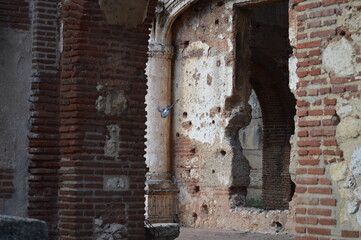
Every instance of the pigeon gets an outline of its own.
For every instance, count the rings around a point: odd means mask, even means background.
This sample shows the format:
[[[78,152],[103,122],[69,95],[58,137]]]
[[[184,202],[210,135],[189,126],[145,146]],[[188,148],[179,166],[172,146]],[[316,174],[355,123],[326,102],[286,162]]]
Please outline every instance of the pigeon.
[[[162,108],[158,107],[158,111],[161,113],[161,117],[164,118],[165,118],[169,115],[170,111],[174,105],[178,102],[179,99],[177,99],[177,100],[174,104],[170,105],[166,106],[168,107]]]

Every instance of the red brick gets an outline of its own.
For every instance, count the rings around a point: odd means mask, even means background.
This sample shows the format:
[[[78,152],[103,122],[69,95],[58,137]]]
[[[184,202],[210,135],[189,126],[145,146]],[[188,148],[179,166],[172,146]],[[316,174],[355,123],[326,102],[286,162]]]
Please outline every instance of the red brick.
[[[320,226],[321,225],[336,225],[336,220],[334,219],[319,219]]]
[[[329,99],[328,98],[324,99],[324,101],[325,105],[329,106],[333,106],[336,105],[337,101],[336,99]]]
[[[297,152],[299,156],[307,156],[308,155],[308,151],[306,150],[298,150]]]
[[[300,137],[307,137],[308,135],[308,131],[299,131],[298,133],[297,131],[297,136]]]
[[[325,30],[314,32],[313,31],[310,35],[311,38],[320,37],[331,36],[336,34],[336,30],[334,29],[330,30]]]
[[[320,162],[320,160],[318,159],[301,159],[298,161],[300,165],[305,166],[314,166],[319,164]]]
[[[308,174],[315,175],[324,175],[325,173],[325,169],[323,168],[309,168],[307,171]]]
[[[308,116],[308,111],[306,110],[300,110],[298,111],[297,112],[297,116],[301,117]]]
[[[297,45],[297,49],[312,48],[320,47],[321,45],[321,40],[316,40],[318,41],[311,41],[303,43],[300,43]]]
[[[331,88],[329,87],[325,87],[327,88],[320,88],[320,94],[322,95],[331,93]]]
[[[323,10],[310,12],[309,17],[310,18],[317,18],[331,16],[335,14],[336,13],[336,9],[325,9],[327,10]]]
[[[318,179],[314,177],[307,177],[309,178],[303,177],[296,177],[296,184],[312,185],[314,185],[318,184]]]
[[[320,204],[323,205],[332,206],[336,206],[337,201],[336,199],[328,198],[321,198],[320,200]]]
[[[309,193],[322,194],[332,194],[332,189],[330,188],[313,187],[309,187],[308,190]]]
[[[307,212],[310,215],[329,216],[333,215],[332,214],[332,211],[329,209],[308,209]]]
[[[320,126],[321,124],[322,123],[318,120],[302,120],[304,121],[299,121],[298,125],[300,126],[298,127],[305,127],[316,126]],[[310,111],[312,111],[311,109]]]
[[[320,178],[319,181],[320,184],[325,185],[331,185],[331,181],[327,178]]]
[[[323,144],[326,146],[337,146],[337,141],[333,139],[331,140],[324,140]]]
[[[300,147],[319,147],[321,144],[320,140],[306,140],[304,141],[297,141],[297,145]]]
[[[355,238],[359,238],[360,236],[360,232],[356,231],[354,231],[342,230],[341,233],[341,237]]]
[[[322,116],[323,114],[323,110],[321,109],[317,109],[315,110],[309,110],[309,116]]]
[[[296,174],[299,175],[307,173],[307,169],[305,168],[296,168]]]
[[[295,240],[320,240],[316,237],[306,236],[297,236],[296,235]]]
[[[306,210],[307,212],[306,208],[296,208],[295,211],[296,214],[306,214]]]
[[[331,230],[330,229],[316,228],[308,228],[307,231],[309,234],[325,235],[329,235],[331,234]]]
[[[295,229],[296,232],[299,233],[306,233],[306,228],[304,227],[296,226]]]
[[[322,6],[326,6],[324,7],[337,4],[341,3],[345,3],[349,1],[347,0],[323,0],[322,2]]]

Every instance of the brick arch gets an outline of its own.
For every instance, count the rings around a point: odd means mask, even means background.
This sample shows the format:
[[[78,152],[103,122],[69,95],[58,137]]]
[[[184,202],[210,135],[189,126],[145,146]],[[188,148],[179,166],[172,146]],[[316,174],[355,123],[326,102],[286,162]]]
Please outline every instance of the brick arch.
[[[283,73],[277,69],[275,62],[263,55],[261,60],[267,62],[267,65],[260,63],[254,61],[251,70],[251,75],[250,82],[255,91],[261,105],[263,121],[263,176],[263,182],[268,184],[263,184],[263,209],[288,209],[288,204],[293,190],[293,185],[291,181],[289,172],[290,154],[291,147],[289,141],[291,136],[294,132],[295,99],[289,90]]]

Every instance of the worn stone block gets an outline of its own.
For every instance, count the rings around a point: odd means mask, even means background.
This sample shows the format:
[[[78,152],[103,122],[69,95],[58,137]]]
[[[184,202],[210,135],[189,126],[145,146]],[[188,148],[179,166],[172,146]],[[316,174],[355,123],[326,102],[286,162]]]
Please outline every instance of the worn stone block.
[[[0,215],[0,240],[25,240],[23,239],[32,240],[44,240],[48,239],[48,232],[46,222],[34,219]]]
[[[153,229],[150,229],[151,232],[155,233],[156,237],[155,239],[164,240],[171,240],[176,239],[179,235],[180,231],[180,227],[179,224],[175,223],[156,223],[158,224],[153,224]]]

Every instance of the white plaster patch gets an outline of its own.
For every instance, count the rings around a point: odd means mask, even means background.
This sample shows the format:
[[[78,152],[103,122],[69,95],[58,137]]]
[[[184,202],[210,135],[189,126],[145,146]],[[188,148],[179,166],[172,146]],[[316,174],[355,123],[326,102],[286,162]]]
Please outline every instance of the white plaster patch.
[[[351,202],[349,202],[347,208],[348,206],[348,211],[351,215],[352,214],[356,213],[359,207],[359,203],[355,201]]]
[[[127,239],[127,229],[124,225],[116,223],[105,224],[104,225],[103,220],[100,216],[100,218],[94,220],[94,223],[95,227],[94,231],[96,235],[96,240],[108,240],[123,239]]]
[[[296,90],[297,86],[298,81],[299,83],[299,78],[296,73],[297,69],[297,58],[295,56],[291,56],[289,59],[289,88],[292,90]]]
[[[357,199],[360,200],[361,200],[361,187],[357,187],[354,191],[354,193]]]
[[[231,83],[233,68],[225,65],[224,57],[227,53],[225,51],[223,56],[208,56],[209,46],[201,41],[197,41],[190,44],[178,58],[174,67],[177,85],[175,87],[175,98],[180,99],[174,110],[176,118],[178,116],[178,124],[176,124],[176,131],[186,131],[188,136],[192,139],[205,143],[209,143],[213,144],[217,138],[222,139],[224,134],[224,130],[218,126],[224,121],[221,116],[226,96],[231,95]],[[220,112],[211,116],[210,113],[213,108],[219,108]],[[183,118],[176,113],[183,113],[187,112],[187,119]],[[182,126],[187,122],[189,123],[190,131]],[[212,79],[211,85],[208,79]]]
[[[346,106],[342,106],[337,109],[337,115],[342,118],[344,118],[351,115],[353,108],[351,105],[344,105]]]
[[[349,220],[347,212],[347,209],[346,208],[342,208],[340,211],[339,218],[341,224],[346,224]]]
[[[119,147],[119,133],[120,129],[118,125],[108,125],[107,127],[109,135],[108,133],[106,136],[106,140],[104,148],[104,153],[107,155],[116,157],[117,155],[118,157]]]
[[[343,162],[335,163],[330,166],[330,175],[333,180],[337,182],[342,180],[346,178],[347,170],[347,164],[344,160]]]
[[[340,40],[335,42],[330,43],[323,52],[322,61],[326,68],[330,71],[334,72],[338,76],[346,76],[354,74],[355,70],[352,60],[352,56],[354,55],[354,50],[351,44],[345,37]]]
[[[360,120],[348,117],[343,119],[342,120],[338,125],[337,128],[337,133],[336,133],[338,141],[344,141],[347,139],[354,138],[358,137],[360,130],[361,127]]]
[[[350,169],[352,173],[355,177],[360,176],[361,176],[361,147],[359,147],[354,150],[354,151],[351,158]],[[359,198],[360,199],[361,201],[361,198]]]
[[[128,176],[124,176],[126,175],[122,176],[104,176],[104,180],[103,184],[104,190],[111,191],[122,191],[129,190],[129,181]]]
[[[359,208],[359,210],[356,214],[357,221],[361,226],[361,211]]]

